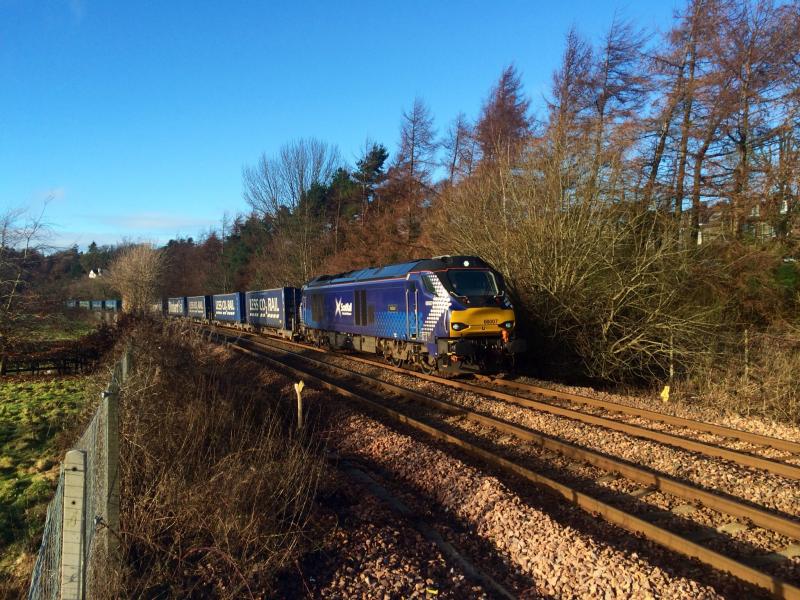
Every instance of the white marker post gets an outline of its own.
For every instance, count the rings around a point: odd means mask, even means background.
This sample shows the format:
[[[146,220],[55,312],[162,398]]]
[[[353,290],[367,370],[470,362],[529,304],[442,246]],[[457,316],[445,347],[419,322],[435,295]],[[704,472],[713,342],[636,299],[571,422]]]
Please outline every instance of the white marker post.
[[[303,418],[302,395],[302,391],[304,388],[304,381],[300,380],[298,383],[294,384],[294,389],[296,393],[297,397],[297,428],[299,432],[302,429],[303,425]]]

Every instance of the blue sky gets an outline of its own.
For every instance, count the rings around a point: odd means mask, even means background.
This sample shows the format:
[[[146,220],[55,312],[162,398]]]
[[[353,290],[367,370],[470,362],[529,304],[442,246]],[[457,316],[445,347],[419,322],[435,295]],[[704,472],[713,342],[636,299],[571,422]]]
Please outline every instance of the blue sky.
[[[591,39],[598,39],[616,13],[656,32],[667,29],[679,0],[581,0],[554,2],[513,1],[283,2],[120,2],[85,0],[0,0],[0,209],[23,206],[37,211],[46,197],[53,197],[45,213],[56,245],[111,243],[124,239],[164,242],[177,235],[197,235],[219,225],[221,215],[247,211],[241,192],[241,166],[254,162],[262,151],[273,152],[285,141],[310,135],[338,145],[344,158],[352,163],[367,136],[395,150],[401,112],[418,94],[431,106],[440,133],[460,110],[472,118],[505,64],[516,63],[535,108],[539,108],[561,54],[565,34],[572,24]]]

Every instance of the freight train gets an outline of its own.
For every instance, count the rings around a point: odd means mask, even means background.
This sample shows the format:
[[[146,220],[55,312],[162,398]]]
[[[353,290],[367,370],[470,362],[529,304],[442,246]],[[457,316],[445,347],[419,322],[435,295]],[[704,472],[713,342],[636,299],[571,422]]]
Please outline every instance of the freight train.
[[[95,311],[105,311],[120,312],[122,305],[121,300],[117,299],[103,300],[85,300],[69,299],[65,301],[66,308],[75,309],[80,308]]]
[[[414,366],[425,372],[468,372],[502,370],[513,366],[514,358],[525,349],[525,342],[515,336],[516,322],[515,313],[501,274],[480,258],[473,256],[442,256],[316,277],[299,289],[290,287],[204,296],[173,297],[154,303],[153,310],[168,317],[184,318],[204,323],[217,323],[255,332],[278,335],[334,349],[342,349],[380,355],[393,364]]]

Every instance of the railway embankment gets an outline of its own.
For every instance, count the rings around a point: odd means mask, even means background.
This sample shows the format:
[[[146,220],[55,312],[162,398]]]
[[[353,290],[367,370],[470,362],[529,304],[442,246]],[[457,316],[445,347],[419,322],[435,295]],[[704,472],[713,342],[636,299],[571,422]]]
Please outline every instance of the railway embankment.
[[[382,585],[389,597],[489,598],[480,584],[453,565],[448,545],[436,536],[434,527],[404,515],[400,499],[388,502],[373,491],[380,483],[355,481],[356,464],[346,469],[326,450],[327,434],[335,420],[330,393],[310,388],[304,392],[305,414],[303,430],[297,431],[294,378],[207,341],[185,325],[152,323],[130,334],[134,367],[122,392],[120,454],[120,558],[117,569],[105,592],[111,597],[145,596],[239,598],[304,597],[373,598]]]

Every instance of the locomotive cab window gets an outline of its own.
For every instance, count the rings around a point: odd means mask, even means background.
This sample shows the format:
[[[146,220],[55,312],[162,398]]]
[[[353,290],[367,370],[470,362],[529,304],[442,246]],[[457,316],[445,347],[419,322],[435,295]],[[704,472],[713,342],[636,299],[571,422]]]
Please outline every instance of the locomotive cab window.
[[[427,293],[435,295],[435,288],[432,279],[434,275],[426,274],[421,275],[421,280],[424,288]]]
[[[464,297],[479,296],[495,296],[499,294],[498,286],[494,276],[490,271],[480,270],[450,269],[446,273],[451,289],[456,295]]]

